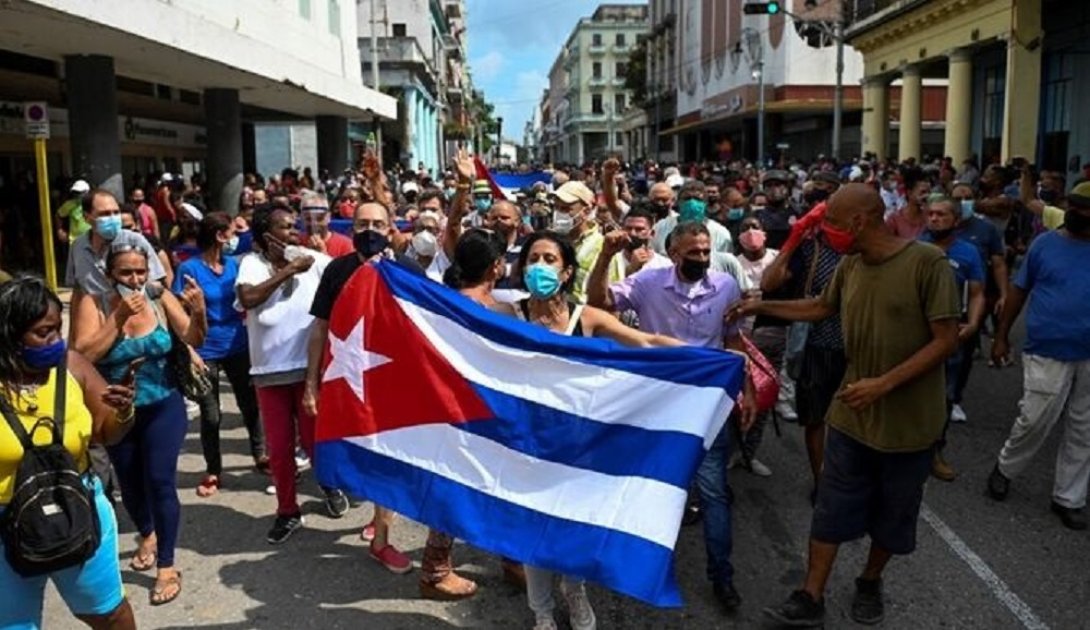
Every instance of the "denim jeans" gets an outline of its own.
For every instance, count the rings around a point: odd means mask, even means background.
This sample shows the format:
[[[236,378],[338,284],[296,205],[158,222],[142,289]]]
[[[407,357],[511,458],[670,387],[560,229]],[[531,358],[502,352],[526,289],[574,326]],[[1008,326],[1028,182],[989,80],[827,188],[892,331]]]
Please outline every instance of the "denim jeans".
[[[205,361],[209,371],[208,375],[212,384],[210,391],[199,401],[200,413],[200,429],[202,449],[208,474],[217,475],[222,474],[222,457],[220,445],[220,425],[222,420],[219,372],[223,371],[231,385],[249,437],[251,455],[255,460],[265,454],[264,432],[259,414],[255,391],[249,375],[250,363],[248,351],[239,353],[219,359]]]
[[[731,424],[735,419],[729,419],[714,441],[697,471],[696,481],[702,502],[704,534],[707,557],[707,576],[714,583],[724,584],[731,583],[733,578],[733,568],[730,561],[732,550],[731,506],[733,499],[727,480],[727,466],[730,449]]]

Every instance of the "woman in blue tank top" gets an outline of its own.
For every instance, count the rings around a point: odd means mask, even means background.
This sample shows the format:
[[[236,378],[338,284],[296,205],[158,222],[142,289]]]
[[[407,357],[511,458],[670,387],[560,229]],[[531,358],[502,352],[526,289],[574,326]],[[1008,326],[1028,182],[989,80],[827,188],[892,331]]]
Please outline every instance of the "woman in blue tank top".
[[[129,567],[139,572],[157,568],[157,578],[149,600],[153,606],[173,601],[181,592],[181,574],[173,565],[180,518],[180,506],[176,485],[177,461],[187,428],[185,405],[168,360],[172,349],[171,330],[188,346],[202,346],[207,329],[203,293],[192,278],[186,278],[186,287],[180,298],[155,286],[147,286],[148,261],[142,249],[114,245],[106,259],[107,273],[115,289],[103,295],[82,295],[74,308],[74,348],[93,362],[109,383],[135,382],[135,425],[122,441],[107,449],[119,478],[124,506],[139,530],[140,544]]]

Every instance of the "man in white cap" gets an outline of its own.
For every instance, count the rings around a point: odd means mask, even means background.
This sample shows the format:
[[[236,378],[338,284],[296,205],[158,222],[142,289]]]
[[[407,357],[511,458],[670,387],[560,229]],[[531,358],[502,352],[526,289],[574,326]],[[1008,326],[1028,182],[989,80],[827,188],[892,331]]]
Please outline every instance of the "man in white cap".
[[[63,243],[71,243],[77,238],[91,229],[90,223],[86,220],[82,208],[82,198],[91,188],[87,181],[81,179],[75,181],[69,189],[69,198],[57,209],[57,236],[59,241]],[[67,225],[67,229],[63,226]]]
[[[552,230],[568,237],[575,249],[577,266],[574,285],[571,294],[579,303],[585,303],[587,298],[586,287],[589,274],[600,254],[604,241],[604,237],[593,219],[596,208],[596,196],[586,185],[579,181],[569,181],[555,191],[555,197]]]

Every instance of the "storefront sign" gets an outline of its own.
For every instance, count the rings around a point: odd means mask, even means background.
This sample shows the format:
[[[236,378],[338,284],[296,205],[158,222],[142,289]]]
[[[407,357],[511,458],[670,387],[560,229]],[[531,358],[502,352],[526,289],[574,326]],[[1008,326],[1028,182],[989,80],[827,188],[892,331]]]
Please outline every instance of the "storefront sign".
[[[50,139],[50,134],[49,119],[47,105],[44,101],[26,102],[23,107],[26,137],[29,139]]]

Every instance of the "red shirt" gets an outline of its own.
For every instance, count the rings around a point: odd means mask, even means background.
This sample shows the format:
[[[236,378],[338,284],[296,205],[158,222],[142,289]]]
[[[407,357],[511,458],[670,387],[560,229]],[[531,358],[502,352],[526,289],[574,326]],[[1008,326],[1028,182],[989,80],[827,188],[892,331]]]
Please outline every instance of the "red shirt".
[[[325,241],[326,249],[326,253],[331,257],[336,258],[355,251],[355,247],[351,239],[341,234],[335,232],[331,232],[329,238]]]

